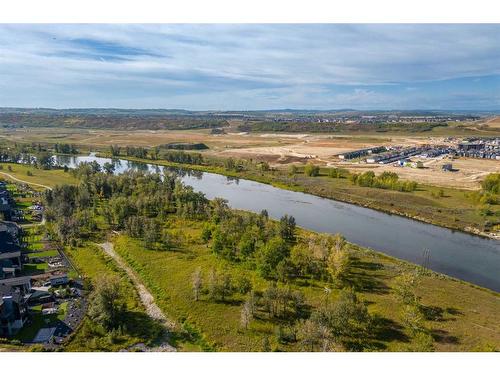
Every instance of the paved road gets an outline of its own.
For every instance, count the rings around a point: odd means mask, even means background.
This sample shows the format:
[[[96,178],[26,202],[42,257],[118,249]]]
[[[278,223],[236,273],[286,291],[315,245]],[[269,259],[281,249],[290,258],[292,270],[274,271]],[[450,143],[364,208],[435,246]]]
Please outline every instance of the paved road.
[[[106,242],[98,245],[104,250],[104,252],[108,255],[115,260],[115,261],[120,268],[125,271],[133,283],[146,310],[147,315],[153,319],[158,321],[165,327],[165,333],[161,340],[161,343],[157,346],[150,348],[140,344],[136,345],[135,348],[145,351],[177,351],[174,347],[169,344],[169,337],[168,333],[174,328],[175,324],[167,318],[155,302],[152,295],[137,275],[120,256],[114,251],[113,244],[109,242]]]
[[[9,178],[18,182],[25,183],[29,185],[33,185],[45,188],[45,189],[52,190],[52,188],[46,185],[30,182],[25,180],[19,179],[9,174],[4,172],[0,172],[0,174],[7,176]]]

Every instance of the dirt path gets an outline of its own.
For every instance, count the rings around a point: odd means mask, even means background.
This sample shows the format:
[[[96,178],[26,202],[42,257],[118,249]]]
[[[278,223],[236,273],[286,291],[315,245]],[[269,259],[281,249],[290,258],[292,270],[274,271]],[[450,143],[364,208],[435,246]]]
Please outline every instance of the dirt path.
[[[168,333],[174,328],[175,324],[167,319],[167,318],[155,302],[152,295],[136,274],[120,256],[114,251],[113,244],[109,242],[106,242],[98,245],[104,250],[104,252],[114,260],[121,269],[125,271],[133,283],[146,310],[147,315],[153,319],[159,321],[165,328],[166,333],[164,335],[161,339],[161,343],[157,346],[149,348],[142,344],[135,345],[132,349],[140,349],[144,351],[177,351],[174,347],[169,344],[169,337]]]
[[[0,172],[1,175],[4,175],[13,180],[30,185],[33,185],[45,188],[45,189],[52,190],[52,188],[46,185],[30,182],[25,180],[19,179],[9,174],[4,172]]]

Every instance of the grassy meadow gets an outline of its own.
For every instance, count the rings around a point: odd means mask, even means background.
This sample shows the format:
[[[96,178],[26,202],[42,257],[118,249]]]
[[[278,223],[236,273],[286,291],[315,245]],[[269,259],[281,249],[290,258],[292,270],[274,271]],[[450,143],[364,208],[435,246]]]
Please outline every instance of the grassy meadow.
[[[13,163],[2,163],[0,165],[0,178],[8,180],[13,180],[7,175],[10,175],[20,180],[25,181],[28,183],[44,185],[51,187],[63,184],[76,184],[77,180],[69,173],[61,169],[54,169],[50,170],[38,169],[32,166]],[[44,190],[44,187],[33,185],[33,188],[40,190]]]
[[[213,302],[203,293],[199,301],[193,301],[192,275],[199,266],[205,281],[212,267],[227,269],[236,282],[243,274],[251,280],[255,291],[261,291],[270,284],[248,265],[231,263],[218,259],[200,239],[201,223],[182,219],[171,219],[168,224],[169,230],[182,231],[184,242],[173,250],[148,250],[137,240],[121,235],[114,239],[115,249],[137,272],[154,295],[159,306],[171,317],[181,322],[187,323],[200,333],[210,349],[225,351],[263,351],[263,341],[268,339],[273,351],[298,351],[302,349],[298,343],[281,339],[282,332],[288,332],[290,321],[270,318],[265,311],[259,310],[247,329],[243,329],[240,323],[240,312],[245,299],[244,295],[236,293],[223,302]],[[434,273],[425,271],[417,292],[426,312],[425,324],[435,341],[435,351],[466,351],[499,349],[500,333],[496,319],[500,306],[500,296],[496,293]],[[376,328],[372,335],[351,349],[368,351],[377,350],[400,351],[413,350],[414,345],[401,320],[401,306],[391,289],[398,275],[414,266],[378,253],[350,245],[352,260],[347,283],[358,292],[376,321]],[[308,306],[315,307],[334,301],[340,289],[322,281],[300,278],[290,282],[290,288],[304,292]],[[331,294],[325,295],[325,287],[331,288]]]

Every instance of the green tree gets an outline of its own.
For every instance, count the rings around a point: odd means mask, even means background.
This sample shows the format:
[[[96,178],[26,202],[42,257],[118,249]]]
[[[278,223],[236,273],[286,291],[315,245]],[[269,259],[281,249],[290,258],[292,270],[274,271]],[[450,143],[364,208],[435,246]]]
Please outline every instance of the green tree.
[[[103,165],[103,169],[105,173],[109,174],[113,174],[115,172],[115,168],[114,164],[107,162]]]
[[[270,278],[276,276],[276,268],[279,263],[289,255],[289,249],[286,243],[283,239],[278,237],[274,237],[258,250],[257,259],[257,267],[261,275],[266,278]]]
[[[280,224],[279,229],[281,238],[285,241],[290,243],[295,242],[295,235],[296,225],[295,218],[292,216],[284,215],[280,220]]]
[[[420,282],[420,279],[416,271],[410,272],[405,272],[396,278],[393,290],[397,298],[405,305],[419,305],[419,298],[416,294],[416,290]]]
[[[124,314],[126,310],[125,305],[122,301],[122,297],[119,278],[115,276],[100,276],[95,283],[95,290],[92,296],[88,314],[92,321],[108,330],[116,328],[122,323]]]
[[[494,173],[490,174],[482,181],[481,185],[482,189],[486,192],[489,192],[495,194],[500,194],[500,173]]]
[[[315,177],[319,175],[320,170],[319,166],[317,166],[311,163],[308,163],[304,168],[304,174],[307,176],[311,177]]]
[[[334,245],[330,251],[327,261],[327,268],[333,280],[337,281],[341,281],[345,276],[348,270],[350,259],[345,240],[342,236],[336,234]]]
[[[290,176],[293,176],[297,174],[298,172],[298,167],[296,165],[292,164],[292,166],[291,164],[288,170]]]

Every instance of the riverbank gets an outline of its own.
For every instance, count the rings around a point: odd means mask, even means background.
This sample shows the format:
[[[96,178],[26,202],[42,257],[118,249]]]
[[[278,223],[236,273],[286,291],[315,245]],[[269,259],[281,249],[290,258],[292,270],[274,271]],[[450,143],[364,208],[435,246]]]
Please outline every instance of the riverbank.
[[[119,235],[114,240],[115,250],[135,272],[153,295],[159,307],[187,330],[191,341],[206,343],[205,350],[235,351],[265,351],[263,343],[267,339],[272,350],[294,351],[301,350],[301,341],[293,338],[296,327],[300,327],[300,320],[269,317],[263,304],[259,306],[254,319],[245,330],[240,326],[241,309],[246,297],[243,293],[235,292],[224,301],[212,301],[203,291],[199,301],[193,301],[192,276],[199,266],[203,275],[203,283],[207,282],[212,269],[216,268],[230,273],[235,283],[242,277],[247,277],[259,297],[271,284],[261,277],[251,264],[225,261],[212,253],[212,248],[202,241],[202,232],[206,222],[202,220],[191,220],[171,214],[161,224],[168,237],[174,239],[175,246],[164,248],[160,246],[146,247],[141,240]],[[499,294],[440,274],[421,269],[421,282],[416,291],[421,300],[425,328],[432,337],[434,351],[482,351],[499,349],[500,335],[496,322],[496,312],[500,307]],[[403,307],[394,293],[400,273],[414,271],[415,265],[354,245],[349,245],[351,260],[345,284],[355,289],[373,317],[373,325],[369,335],[347,347],[346,350],[397,351],[422,349],[420,344],[406,327],[402,315]],[[93,246],[85,245],[67,249],[69,255],[93,283],[103,274],[111,273],[121,278],[124,285],[127,305],[134,310],[129,319],[136,319],[136,333],[125,336],[127,347],[134,342],[154,342],[157,337],[157,322],[151,321],[145,313],[131,282],[125,273],[117,269],[115,264]],[[334,304],[342,288],[316,278],[299,277],[277,285],[281,288],[289,287],[303,293],[305,306],[309,309],[320,308],[325,302],[325,285],[332,291],[328,297]],[[109,345],[107,336],[95,340],[90,327],[78,331],[67,350],[116,350],[125,343]],[[98,216],[99,230],[92,235],[101,238],[111,228]],[[314,235],[312,231],[298,230],[299,237]],[[181,346],[181,350],[195,350],[190,346]],[[97,207],[102,207],[104,200]]]
[[[211,249],[199,241],[202,230],[202,223],[183,219],[174,218],[169,221],[169,231],[182,230],[186,238],[174,251],[148,250],[140,241],[121,235],[114,238],[115,249],[129,265],[136,271],[153,294],[158,304],[170,317],[187,322],[198,330],[215,349],[221,351],[261,351],[266,337],[272,350],[285,351],[301,351],[300,344],[292,339],[288,341],[281,337],[291,333],[287,321],[268,319],[264,311],[259,310],[247,329],[241,329],[240,318],[241,307],[246,297],[237,292],[224,302],[213,302],[203,293],[198,301],[194,301],[191,280],[192,274],[199,268],[205,281],[214,267],[222,268],[236,280],[240,277],[251,279],[254,290],[262,291],[270,284],[245,264],[222,261],[212,253]],[[496,312],[500,306],[499,294],[480,287],[429,271],[422,271],[418,292],[426,313],[424,323],[434,339],[434,346],[436,351],[481,351],[498,349],[500,334],[495,321]],[[416,343],[404,327],[401,314],[401,306],[394,294],[393,288],[397,285],[398,275],[413,269],[415,265],[352,244],[350,249],[352,258],[348,281],[356,290],[380,325],[364,343],[363,350],[401,351],[414,350]],[[287,286],[304,294],[306,304],[314,309],[325,303],[325,283],[319,280],[298,278]],[[331,290],[330,298],[334,301],[338,296],[339,288],[329,286]],[[301,231],[300,236],[311,235],[310,231]],[[277,283],[282,288],[287,285]]]
[[[307,177],[303,173],[291,176],[285,170],[257,171],[252,170],[239,172],[215,166],[183,164],[160,160],[143,159],[120,155],[120,159],[169,167],[180,168],[223,175],[228,177],[245,179],[292,191],[310,194],[321,197],[352,204],[442,227],[492,239],[500,240],[500,234],[498,230],[494,232],[484,230],[491,218],[481,215],[479,207],[466,197],[470,191],[424,185],[419,185],[417,191],[411,192],[402,192],[377,188],[361,187],[353,184],[344,178],[329,178],[323,170],[319,177]],[[99,152],[97,156],[110,158],[111,154]],[[493,212],[496,216],[498,209]],[[441,190],[442,194],[436,194]]]

